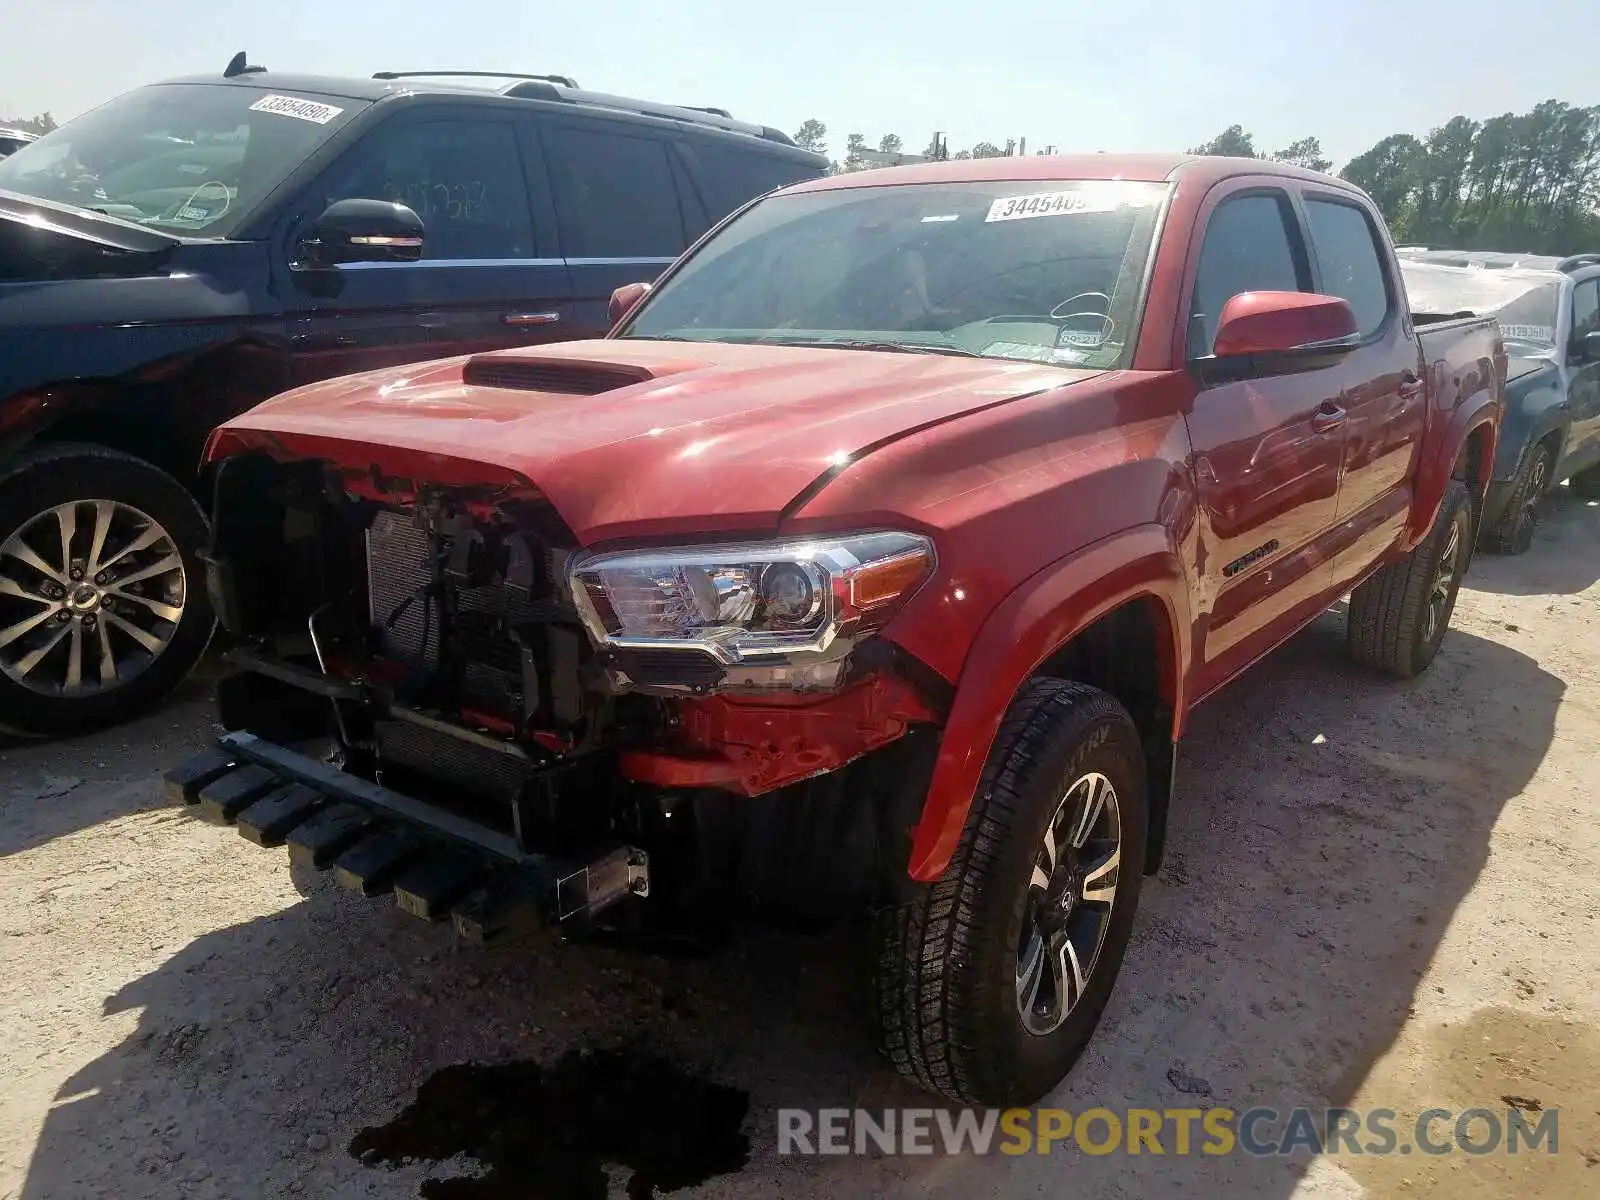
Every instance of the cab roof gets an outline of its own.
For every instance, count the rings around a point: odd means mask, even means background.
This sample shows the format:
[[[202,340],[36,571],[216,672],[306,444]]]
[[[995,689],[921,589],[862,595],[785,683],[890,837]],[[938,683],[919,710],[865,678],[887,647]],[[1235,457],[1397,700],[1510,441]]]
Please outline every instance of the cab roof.
[[[1018,156],[942,161],[846,173],[792,185],[789,191],[808,191],[907,184],[962,183],[997,181],[1031,181],[1127,180],[1138,182],[1170,182],[1191,175],[1214,181],[1241,175],[1279,176],[1355,192],[1353,186],[1327,175],[1271,160],[1165,153]]]

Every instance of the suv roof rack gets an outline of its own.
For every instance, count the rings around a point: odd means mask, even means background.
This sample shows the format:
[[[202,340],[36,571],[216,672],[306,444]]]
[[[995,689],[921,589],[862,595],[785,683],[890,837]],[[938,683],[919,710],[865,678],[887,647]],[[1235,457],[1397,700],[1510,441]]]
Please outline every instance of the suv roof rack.
[[[391,80],[415,77],[465,77],[541,81],[576,89],[579,85],[571,77],[552,74],[538,74],[514,72],[502,72],[475,70],[415,70],[411,71],[378,71],[371,77],[377,80]]]
[[[1563,272],[1569,272],[1585,266],[1600,264],[1600,253],[1590,252],[1568,256],[1556,264],[1556,269]]]

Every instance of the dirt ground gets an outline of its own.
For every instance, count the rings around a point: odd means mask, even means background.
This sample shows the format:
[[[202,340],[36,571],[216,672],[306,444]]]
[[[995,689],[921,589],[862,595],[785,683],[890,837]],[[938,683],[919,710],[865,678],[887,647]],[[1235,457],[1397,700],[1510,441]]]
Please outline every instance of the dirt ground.
[[[93,1197],[418,1197],[426,1178],[478,1169],[468,1162],[371,1167],[347,1152],[358,1131],[394,1119],[438,1070],[455,1063],[555,1064],[569,1048],[637,1044],[695,1076],[748,1094],[749,1163],[681,1195],[1025,1197],[1511,1197],[1600,1195],[1600,848],[1593,751],[1600,728],[1600,510],[1561,492],[1530,555],[1476,561],[1441,658],[1413,685],[1376,680],[1347,666],[1335,612],[1199,712],[1184,746],[1167,865],[1146,887],[1133,947],[1097,1041],[1053,1101],[1066,1109],[1229,1105],[1500,1109],[1506,1094],[1561,1108],[1558,1154],[1418,1157],[1101,1156],[798,1158],[776,1155],[775,1108],[926,1105],[875,1060],[860,1021],[857,937],[754,939],[715,959],[675,960],[535,941],[481,952],[378,901],[322,887],[300,894],[280,852],[263,851],[161,804],[158,772],[206,740],[205,681],[140,723],[81,742],[0,748],[0,1200]],[[602,1196],[607,1185],[597,1176],[499,1195]],[[640,1074],[634,1085],[665,1122],[683,1115]],[[451,1076],[465,1104],[488,1108],[468,1076]],[[649,1103],[602,1112],[649,1123]]]

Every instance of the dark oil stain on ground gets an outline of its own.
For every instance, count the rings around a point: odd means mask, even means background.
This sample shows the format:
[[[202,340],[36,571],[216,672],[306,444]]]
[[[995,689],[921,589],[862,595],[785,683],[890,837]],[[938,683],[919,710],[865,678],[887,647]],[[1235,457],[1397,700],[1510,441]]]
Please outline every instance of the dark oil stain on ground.
[[[607,1164],[632,1170],[626,1193],[634,1200],[644,1200],[741,1170],[748,1162],[751,1142],[742,1129],[749,1109],[749,1093],[731,1087],[694,1079],[663,1059],[627,1050],[574,1050],[549,1067],[529,1062],[454,1065],[438,1071],[423,1084],[412,1104],[390,1123],[363,1129],[348,1148],[363,1164],[397,1166],[408,1161],[439,1162],[462,1154],[479,1161],[488,1169],[478,1176],[426,1180],[420,1193],[423,1200],[604,1200],[608,1192]]]

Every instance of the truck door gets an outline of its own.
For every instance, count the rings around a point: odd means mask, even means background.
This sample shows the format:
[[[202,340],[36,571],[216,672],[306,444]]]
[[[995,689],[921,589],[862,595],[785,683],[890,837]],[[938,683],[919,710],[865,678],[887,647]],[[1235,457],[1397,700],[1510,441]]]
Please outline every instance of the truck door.
[[[1210,358],[1222,308],[1233,295],[1250,291],[1310,291],[1310,266],[1299,222],[1288,194],[1279,185],[1245,179],[1222,186],[1208,200],[1197,235],[1203,239],[1189,294],[1188,358],[1199,389],[1188,417],[1198,504],[1196,695],[1201,695],[1229,679],[1325,601],[1330,575],[1324,548],[1335,522],[1341,436],[1327,421],[1337,411],[1341,380],[1336,366],[1269,375],[1224,367]]]
[[[1348,300],[1356,316],[1360,345],[1338,368],[1342,393],[1339,401],[1342,449],[1336,532],[1329,550],[1335,587],[1348,587],[1402,536],[1411,507],[1415,462],[1426,420],[1419,347],[1375,217],[1354,196],[1307,187],[1301,194],[1309,237],[1316,291]]]
[[[691,184],[680,147],[670,131],[640,123],[579,116],[544,114],[540,126],[559,226],[561,250],[573,280],[576,336],[598,337],[609,329],[608,301],[615,288],[629,283],[654,281],[707,225],[703,205]]]
[[[1562,463],[1563,474],[1571,474],[1600,462],[1600,362],[1587,357],[1584,345],[1585,334],[1600,330],[1600,276],[1576,282],[1572,290],[1571,330],[1567,342],[1566,357],[1568,380],[1568,395],[1572,416],[1572,427],[1567,460]]]
[[[299,211],[301,229],[332,201],[347,198],[384,199],[408,204],[424,220],[424,258],[417,263],[355,263],[324,271],[291,270],[288,274],[291,370],[297,383],[409,362],[539,343],[571,335],[570,284],[565,265],[555,255],[552,222],[534,222],[534,200],[542,183],[542,162],[530,175],[522,149],[532,131],[519,130],[517,116],[474,112],[469,120],[460,107],[409,110],[377,125],[310,187]],[[292,259],[294,233],[283,253]]]

